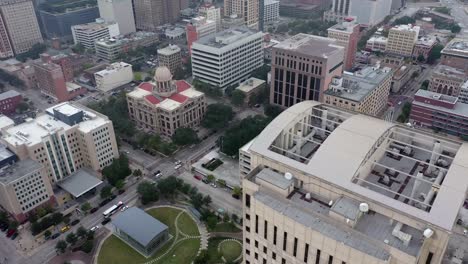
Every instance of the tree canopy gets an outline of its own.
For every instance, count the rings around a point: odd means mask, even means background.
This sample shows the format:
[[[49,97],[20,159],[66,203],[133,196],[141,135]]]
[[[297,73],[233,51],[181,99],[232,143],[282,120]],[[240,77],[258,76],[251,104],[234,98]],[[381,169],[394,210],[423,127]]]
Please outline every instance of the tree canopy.
[[[231,95],[231,103],[234,105],[238,106],[242,106],[244,103],[245,97],[245,93],[239,90],[234,90]]]
[[[192,83],[196,90],[198,90],[204,93],[208,96],[213,97],[220,97],[222,96],[222,92],[220,88],[207,83],[201,81],[197,79],[194,79]]]
[[[229,122],[233,119],[234,115],[234,113],[231,107],[227,105],[221,104],[210,104],[212,105],[208,105],[206,113],[204,118],[202,122],[202,125],[207,128],[216,129],[220,129],[226,127]]]
[[[441,52],[444,47],[442,44],[436,44],[431,50],[428,55],[427,62],[430,64],[432,64],[438,60],[441,56]]]
[[[151,183],[148,181],[144,181],[138,185],[137,190],[138,194],[140,195],[142,204],[145,205],[151,202],[155,202],[159,199],[159,195],[158,190],[155,184]]]
[[[399,25],[406,24],[404,25],[413,24],[417,21],[413,18],[408,16],[403,16],[403,17],[396,19],[393,23],[393,25]]]
[[[108,166],[103,169],[102,173],[107,180],[108,180],[111,185],[115,186],[118,181],[124,179],[131,174],[131,170],[129,167],[129,163],[128,159],[125,155],[121,154],[120,158],[116,159],[114,159],[112,163]]]
[[[264,108],[264,114],[272,119],[279,115],[283,110],[282,109],[282,108],[276,105],[267,104]]]
[[[227,130],[224,136],[222,141],[221,148],[222,152],[228,155],[238,155],[239,148],[246,144],[260,133],[266,126],[270,121],[271,119],[260,116],[255,116],[253,117],[248,117],[244,119],[239,123],[233,127]]]
[[[198,138],[197,134],[192,128],[180,127],[175,130],[175,131],[172,137],[173,144],[174,143],[178,145],[187,145],[197,143],[199,139]]]
[[[26,52],[19,54],[16,57],[17,60],[24,62],[29,58],[30,59],[38,59],[40,54],[46,51],[46,45],[42,43],[35,43],[31,48],[31,49]]]

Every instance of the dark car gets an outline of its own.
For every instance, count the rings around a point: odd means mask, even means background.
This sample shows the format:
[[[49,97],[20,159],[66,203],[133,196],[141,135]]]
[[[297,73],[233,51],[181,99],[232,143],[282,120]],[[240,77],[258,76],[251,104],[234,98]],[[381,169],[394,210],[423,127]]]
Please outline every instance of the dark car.
[[[3,233],[4,232],[8,229],[8,225],[4,225],[0,227],[0,229]]]
[[[111,222],[111,218],[108,218],[104,220],[100,223],[103,225],[105,225],[110,222]]]
[[[18,235],[18,233],[16,232],[11,236],[11,240],[15,240]]]
[[[125,191],[125,189],[120,189],[118,192],[119,195],[124,193]]]
[[[240,199],[240,196],[236,194],[232,194],[232,197],[236,199]]]
[[[106,199],[107,200],[103,200],[103,201],[99,203],[100,208],[101,207],[105,205],[110,202],[110,201]]]
[[[9,229],[7,233],[7,237],[11,237],[15,232],[16,234],[16,230],[14,229]]]
[[[194,178],[200,181],[201,179],[202,181],[202,176],[198,175],[194,175]]]
[[[208,184],[211,182],[207,180],[209,179],[203,178],[202,181],[203,183]]]
[[[51,240],[58,238],[60,235],[60,233],[56,233],[52,235],[51,236],[50,238],[53,239]]]
[[[97,211],[99,209],[97,208],[92,208],[90,211],[90,213],[93,213]]]
[[[80,220],[78,219],[76,219],[70,223],[72,224],[70,225],[74,226],[80,222]]]

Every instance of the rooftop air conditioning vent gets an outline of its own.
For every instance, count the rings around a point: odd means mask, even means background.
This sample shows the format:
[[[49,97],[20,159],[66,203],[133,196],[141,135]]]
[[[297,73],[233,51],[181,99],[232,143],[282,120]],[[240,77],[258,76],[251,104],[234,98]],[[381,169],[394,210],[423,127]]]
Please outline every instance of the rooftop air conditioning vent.
[[[291,173],[287,172],[286,172],[284,176],[286,178],[284,179],[291,180],[292,180],[293,177]]]
[[[360,203],[359,208],[360,211],[364,213],[367,213],[369,210],[369,205],[366,203]]]

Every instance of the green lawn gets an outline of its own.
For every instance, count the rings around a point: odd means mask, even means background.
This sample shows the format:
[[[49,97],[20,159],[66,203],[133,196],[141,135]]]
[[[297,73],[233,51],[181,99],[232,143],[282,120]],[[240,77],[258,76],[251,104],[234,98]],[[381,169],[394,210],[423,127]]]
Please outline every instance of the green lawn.
[[[227,261],[233,261],[239,257],[242,252],[242,247],[239,243],[232,241],[226,241],[221,244],[220,251],[226,260]]]
[[[210,238],[208,242],[208,259],[207,264],[216,264],[222,262],[222,255],[228,260],[234,260],[242,253],[242,249],[241,245],[235,242],[229,242],[227,241],[222,244],[221,251],[223,252],[218,252],[218,246],[220,242],[230,238],[220,237],[216,237],[214,238]]]
[[[223,223],[216,224],[218,225],[212,230],[209,231],[216,232],[226,232],[237,233],[242,231],[233,224],[229,222],[223,222]]]
[[[181,210],[167,207],[162,208],[157,208],[146,211],[151,215],[168,226],[170,234],[174,237],[169,241],[150,258],[145,258],[132,248],[115,236],[113,235],[104,242],[98,256],[98,264],[123,264],[130,263],[134,264],[144,263],[163,255],[170,247],[174,242],[176,234],[175,225],[174,221]],[[195,257],[200,246],[200,239],[189,239],[178,243],[165,257],[154,263],[155,264],[169,264],[173,263],[182,264],[189,264]],[[199,235],[196,223],[185,213],[180,216],[178,225],[187,235]],[[181,238],[179,234],[179,239]]]

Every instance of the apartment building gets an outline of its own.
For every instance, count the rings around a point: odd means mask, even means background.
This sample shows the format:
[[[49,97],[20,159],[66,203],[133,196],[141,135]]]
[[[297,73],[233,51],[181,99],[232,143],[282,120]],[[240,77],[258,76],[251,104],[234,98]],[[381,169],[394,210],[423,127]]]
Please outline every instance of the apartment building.
[[[460,93],[461,87],[465,82],[468,78],[466,77],[466,73],[461,70],[448,66],[440,64],[433,70],[430,81],[429,85],[428,90],[433,92],[451,96],[458,97]]]
[[[438,132],[440,131],[455,136],[468,136],[468,104],[463,103],[456,97],[419,89],[415,95],[410,114],[410,121],[414,126],[428,128]]]
[[[127,100],[130,119],[135,122],[138,127],[149,130],[162,136],[169,138],[173,135],[177,128],[184,127],[189,127],[193,128],[199,126],[206,110],[206,102],[204,94],[195,90],[190,84],[183,80],[173,81],[172,75],[167,67],[164,66],[156,68],[153,82],[143,82],[133,91],[127,94]]]
[[[333,78],[329,88],[324,93],[324,102],[342,109],[350,110],[373,116],[377,116],[383,112],[386,108],[390,91],[392,80],[392,69],[387,67],[381,68],[379,63],[371,67],[366,67],[354,73],[344,72],[343,76]]]
[[[243,259],[246,264],[331,263],[441,263],[460,208],[465,201],[468,183],[465,157],[468,153],[468,144],[422,132],[361,114],[355,114],[313,101],[305,101],[297,104],[285,110],[268,125],[248,146],[243,148],[240,153],[247,153],[248,162],[244,163],[249,174],[241,174],[243,191]]]
[[[177,69],[182,67],[182,63],[181,50],[177,45],[175,45],[170,44],[164,48],[160,49],[159,48],[157,52],[159,61],[159,66],[165,66],[169,69],[171,73],[175,73]]]
[[[351,70],[353,66],[357,50],[357,44],[359,40],[359,26],[353,18],[347,18],[342,22],[335,25],[327,29],[328,37],[337,40],[337,44],[344,47],[344,61],[343,70]]]
[[[464,72],[468,72],[468,39],[454,38],[447,44],[441,52],[441,64],[449,66],[454,68],[463,70]]]
[[[3,19],[0,14],[0,59],[8,58],[14,56],[14,54],[12,46]]]
[[[270,96],[270,103],[284,107],[289,107],[301,101],[310,100],[322,101],[324,91],[328,88],[333,76],[341,76],[344,57],[344,48],[334,39],[304,34],[300,33],[274,46],[272,50],[272,62]]]
[[[213,20],[208,20],[207,17],[198,16],[191,19],[190,21],[191,22],[186,25],[186,31],[187,45],[190,53],[191,51],[191,47],[193,43],[194,42],[199,39],[209,35],[217,32],[217,25],[215,21]]]
[[[95,80],[96,84],[96,88],[102,92],[107,92],[118,87],[132,82],[134,75],[133,77],[132,65],[124,62],[116,62],[111,64],[103,70],[94,73]]]
[[[221,8],[217,8],[214,6],[207,4],[205,4],[198,9],[198,12],[199,16],[206,17],[207,20],[215,21],[216,25],[216,32],[221,31],[222,29],[222,25]]]
[[[417,41],[414,46],[413,53],[413,58],[418,60],[419,56],[422,56],[426,61],[432,49],[436,44],[437,40],[435,36],[423,36],[425,37],[420,37]]]
[[[137,29],[147,31],[156,31],[158,27],[168,23],[172,23],[176,22],[179,18],[180,14],[180,10],[186,9],[188,6],[188,0],[135,0],[134,4],[136,27]]]
[[[259,18],[260,12],[259,7],[264,5],[260,5],[261,0],[252,0],[248,1],[244,0],[224,0],[224,16],[228,17],[234,14],[244,19],[244,25],[254,29],[258,29],[259,23]]]
[[[3,22],[9,37],[9,40],[15,54],[23,53],[27,51],[35,44],[44,42],[43,40],[35,12],[33,2],[29,0],[14,0],[10,1],[2,1],[0,4],[0,11]]]
[[[263,33],[248,28],[243,26],[222,31],[202,38],[194,42],[192,46],[192,67],[193,77],[202,81],[222,88],[242,81],[248,78],[249,74],[254,70],[263,65],[263,48],[262,44],[263,38]]]
[[[45,169],[46,175],[52,184],[59,183],[76,173],[82,168],[90,167],[95,171],[100,171],[105,167],[111,164],[114,158],[118,158],[119,154],[112,123],[106,116],[80,105],[68,102],[64,102],[46,109],[45,113],[16,126],[0,124],[2,136],[1,140],[20,160],[31,159],[41,164]]]
[[[16,91],[14,90],[8,90],[8,91],[1,93],[0,94],[0,113],[3,114],[10,114],[15,112],[18,105],[22,100],[22,95]]]
[[[264,1],[263,22],[266,24],[278,21],[279,18],[280,2],[276,0],[264,0]]]
[[[136,31],[135,21],[132,0],[98,0],[98,5],[100,17],[107,23],[117,23],[120,34],[125,35],[132,33]]]
[[[385,52],[390,54],[395,55],[406,57],[412,57],[413,53],[413,49],[418,39],[420,28],[419,26],[405,25],[398,25],[393,27],[389,30],[388,39],[386,47]]]
[[[95,50],[95,41],[102,39],[106,39],[118,36],[120,33],[118,24],[114,22],[110,23],[106,23],[101,19],[99,19],[94,22],[86,24],[71,26],[74,43],[76,44],[80,43],[87,49],[91,50]]]

